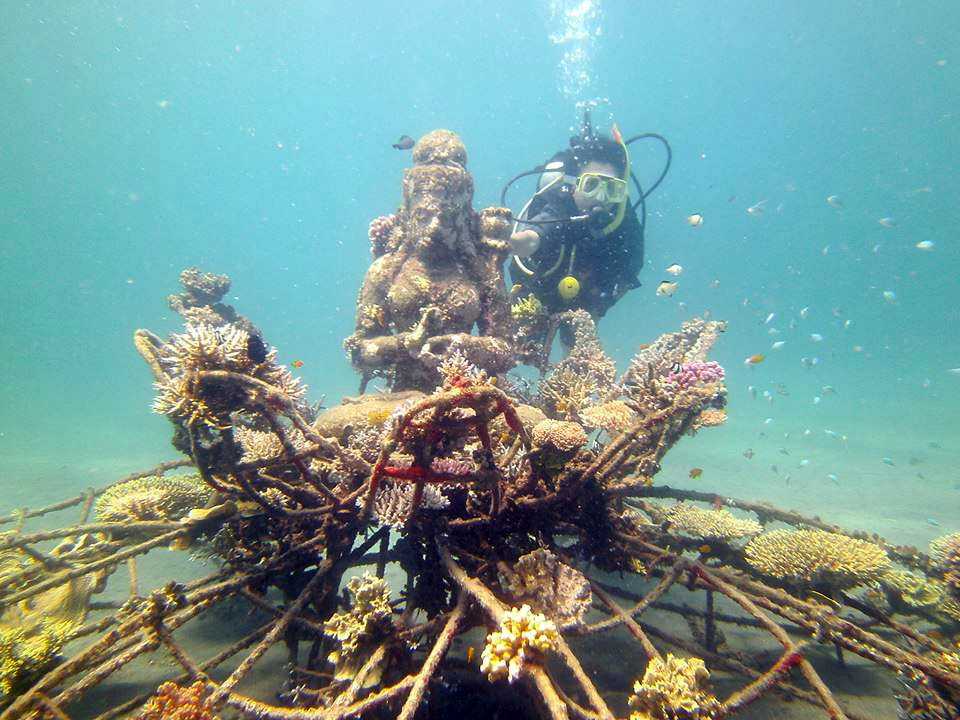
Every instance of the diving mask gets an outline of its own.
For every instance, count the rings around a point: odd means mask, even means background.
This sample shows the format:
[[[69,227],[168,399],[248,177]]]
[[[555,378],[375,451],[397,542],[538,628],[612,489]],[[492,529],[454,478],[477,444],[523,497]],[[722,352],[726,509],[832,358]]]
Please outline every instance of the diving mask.
[[[617,204],[622,203],[626,200],[628,192],[627,182],[623,179],[600,173],[588,173],[580,174],[577,181],[576,191],[589,199],[602,203]]]

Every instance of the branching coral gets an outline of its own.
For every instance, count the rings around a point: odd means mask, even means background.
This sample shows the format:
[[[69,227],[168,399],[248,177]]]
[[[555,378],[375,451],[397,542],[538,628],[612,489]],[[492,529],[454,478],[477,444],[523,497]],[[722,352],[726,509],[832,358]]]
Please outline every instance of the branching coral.
[[[714,510],[701,508],[686,502],[673,505],[665,511],[665,517],[671,524],[671,529],[695,538],[714,540],[731,540],[756,534],[762,531],[762,526],[755,520],[737,518],[725,509]]]
[[[362,577],[354,577],[349,581],[347,588],[353,600],[349,611],[335,614],[324,623],[325,633],[339,643],[339,649],[331,652],[328,658],[336,667],[335,675],[338,680],[352,680],[369,656],[392,629],[389,585],[382,579],[366,574]],[[376,677],[368,677],[366,682],[373,683],[379,682],[379,674],[373,673]]]
[[[917,608],[932,608],[943,602],[946,587],[943,583],[908,571],[890,569],[881,575],[879,582],[888,589],[893,591],[902,603],[910,607]]]
[[[237,425],[234,429],[234,438],[240,445],[243,451],[241,462],[247,463],[251,462],[280,459],[284,452],[284,445],[274,432],[259,431],[242,425]],[[312,446],[297,428],[284,428],[285,435],[291,447],[298,453],[306,451]]]
[[[634,692],[629,699],[630,704],[635,710],[631,713],[630,720],[708,720],[716,715],[720,709],[720,704],[707,688],[708,670],[700,658],[681,658],[668,653],[665,659],[655,657],[650,660],[642,680],[635,683]]]
[[[523,605],[520,609],[512,608],[504,614],[498,629],[488,635],[481,656],[481,672],[486,673],[490,682],[505,678],[511,683],[518,679],[528,661],[536,661],[539,657],[555,648],[559,638],[555,624],[540,613],[534,613],[529,605]]]
[[[236,325],[213,326],[187,324],[185,332],[174,334],[159,349],[159,362],[166,374],[155,383],[158,394],[154,402],[154,411],[191,426],[199,423],[218,428],[230,426],[229,413],[236,410],[225,397],[221,408],[201,394],[197,375],[203,371],[222,370],[246,374],[272,386],[295,404],[301,404],[307,389],[283,367],[276,364],[276,349],[264,350],[262,358],[259,351],[250,349],[256,343],[249,332]]]
[[[513,568],[501,567],[499,576],[501,585],[513,602],[527,604],[536,612],[543,614],[562,628],[574,627],[582,623],[591,606],[592,594],[589,582],[583,574],[558,560],[553,553],[545,549],[538,549],[519,558]]]
[[[569,367],[564,367],[553,370],[540,384],[540,394],[545,404],[545,409],[549,412],[565,418],[575,417],[582,408],[594,403],[597,396],[599,387],[595,379],[589,375],[582,374]]]
[[[702,410],[694,419],[691,425],[691,431],[695,432],[705,427],[716,427],[722,425],[726,422],[727,416],[725,410],[709,407]]]
[[[542,303],[533,293],[519,300],[511,306],[511,314],[514,320],[521,324],[530,324],[537,321],[544,313],[544,307]]]
[[[378,522],[398,530],[403,528],[408,521],[412,509],[415,487],[411,484],[392,482],[384,482],[377,494],[373,507],[373,514]],[[431,485],[425,485],[419,509],[443,509],[449,505],[449,501],[438,488]]]
[[[831,589],[847,588],[878,579],[891,563],[884,550],[876,544],[835,533],[818,530],[774,530],[758,536],[749,542],[745,548],[745,558],[752,567],[763,574],[787,583],[811,584]]]
[[[191,509],[204,506],[212,492],[198,474],[180,475],[151,476],[134,479],[111,486],[101,495],[96,504],[96,514],[99,519],[106,522],[157,520],[176,520],[186,515]]]
[[[191,685],[184,687],[172,682],[164,682],[159,686],[155,695],[150,699],[137,716],[136,720],[217,720],[212,704],[207,696],[205,684],[201,679]]]

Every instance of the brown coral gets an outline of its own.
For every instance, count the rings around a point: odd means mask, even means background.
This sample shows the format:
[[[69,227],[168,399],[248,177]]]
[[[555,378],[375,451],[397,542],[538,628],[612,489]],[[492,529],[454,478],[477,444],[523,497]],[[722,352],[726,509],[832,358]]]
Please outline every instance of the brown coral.
[[[574,451],[585,445],[588,439],[582,427],[575,423],[548,419],[540,422],[532,429],[532,443],[534,447],[550,449],[566,453]]]
[[[636,420],[636,415],[624,401],[615,400],[581,410],[579,414],[580,420],[589,427],[602,429],[611,435],[627,428]]]
[[[207,695],[205,684],[202,680],[198,680],[191,685],[185,687],[169,681],[160,685],[156,693],[147,703],[137,716],[136,720],[218,720]]]
[[[96,504],[96,515],[101,521],[110,522],[157,520],[176,520],[186,515],[191,509],[204,506],[212,492],[197,474],[186,475],[152,476],[133,479],[111,486],[101,495]]]
[[[706,408],[695,417],[691,426],[691,430],[695,432],[705,427],[716,427],[722,425],[726,422],[727,416],[726,412],[722,409],[714,408]]]
[[[513,568],[500,568],[500,581],[505,591],[516,604],[529,604],[533,610],[541,613],[555,622],[562,629],[580,625],[591,606],[592,594],[589,582],[583,574],[558,560],[553,553],[545,549],[538,549],[519,558]]]
[[[954,595],[960,596],[960,533],[955,533],[937,538],[930,543],[930,554],[934,564],[943,574],[944,581]]]
[[[655,658],[650,660],[642,680],[635,683],[633,695],[629,698],[630,706],[636,708],[630,715],[630,720],[707,720],[714,717],[721,708],[720,702],[707,690],[708,669],[700,658],[681,658],[668,653],[665,659]]]
[[[352,680],[377,645],[392,628],[392,612],[389,587],[383,579],[366,574],[362,577],[353,577],[346,586],[353,599],[349,611],[335,614],[324,623],[325,633],[339,643],[339,649],[332,652],[328,658],[336,667],[335,676],[341,680]],[[379,673],[373,671],[365,680],[365,688],[379,681]]]
[[[671,529],[695,538],[714,540],[730,540],[757,534],[762,531],[762,526],[756,520],[736,518],[726,509],[713,510],[701,508],[689,503],[682,502],[669,507],[665,512],[665,517],[671,524]]]
[[[835,533],[818,530],[775,530],[753,538],[745,548],[745,558],[752,567],[763,574],[787,583],[810,584],[839,589],[851,587],[878,579],[891,563],[885,551],[876,544]]]

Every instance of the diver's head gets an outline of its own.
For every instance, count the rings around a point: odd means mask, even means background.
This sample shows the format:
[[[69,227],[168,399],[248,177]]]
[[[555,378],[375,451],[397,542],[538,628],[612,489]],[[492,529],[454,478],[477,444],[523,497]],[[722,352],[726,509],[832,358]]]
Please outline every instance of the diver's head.
[[[583,165],[577,177],[577,181],[573,194],[573,199],[578,209],[587,213],[597,207],[606,210],[611,210],[624,201],[627,191],[626,182],[617,174],[617,170],[613,164],[600,160],[591,160]]]

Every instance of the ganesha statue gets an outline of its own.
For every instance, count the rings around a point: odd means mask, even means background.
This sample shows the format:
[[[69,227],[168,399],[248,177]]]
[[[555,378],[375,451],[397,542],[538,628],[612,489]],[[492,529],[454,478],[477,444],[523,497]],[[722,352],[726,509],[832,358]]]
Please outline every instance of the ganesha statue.
[[[373,259],[357,299],[356,331],[343,343],[353,364],[362,375],[361,392],[372,377],[385,377],[392,390],[432,390],[439,381],[438,365],[454,351],[492,376],[507,372],[514,364],[509,342],[512,318],[501,269],[509,251],[510,211],[503,208],[472,209],[473,179],[466,169],[467,151],[457,135],[447,130],[436,130],[421,138],[413,148],[413,166],[403,172],[403,204],[395,214],[376,218],[369,227]]]

